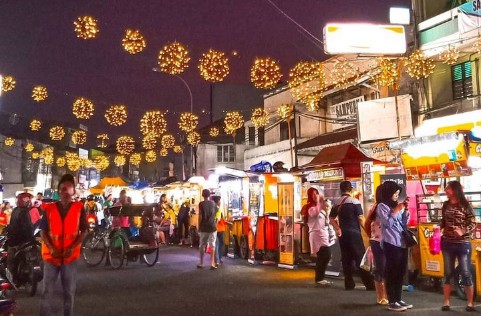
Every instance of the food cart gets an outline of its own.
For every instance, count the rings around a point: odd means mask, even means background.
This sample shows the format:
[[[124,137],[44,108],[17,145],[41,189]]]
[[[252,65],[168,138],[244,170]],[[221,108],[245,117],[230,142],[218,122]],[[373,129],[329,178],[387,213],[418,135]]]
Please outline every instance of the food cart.
[[[478,172],[469,165],[470,156],[476,157],[475,150],[470,152],[468,148],[474,148],[478,145],[473,144],[468,132],[450,132],[420,137],[402,141],[392,142],[390,147],[402,149],[401,159],[406,172],[407,181],[417,181],[423,184],[424,193],[416,195],[415,199],[420,253],[418,264],[422,275],[434,278],[439,285],[444,275],[443,259],[442,254],[432,255],[429,250],[429,238],[433,235],[434,226],[439,225],[442,218],[442,204],[446,199],[443,189],[448,181],[457,179],[463,182],[472,177],[474,172]],[[481,293],[481,211],[481,191],[479,186],[476,191],[469,187],[465,189],[465,195],[472,206],[476,216],[476,220],[478,224],[472,237],[472,249],[473,277],[475,281],[477,294]],[[465,297],[464,290],[461,282],[456,282],[456,288],[459,296]],[[458,272],[456,280],[461,280]]]

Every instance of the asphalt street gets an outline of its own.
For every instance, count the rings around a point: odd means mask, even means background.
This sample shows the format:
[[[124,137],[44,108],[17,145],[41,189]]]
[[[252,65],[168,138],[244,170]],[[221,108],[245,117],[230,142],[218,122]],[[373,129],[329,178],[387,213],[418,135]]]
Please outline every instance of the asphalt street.
[[[306,268],[295,270],[284,270],[273,266],[249,265],[246,260],[225,258],[224,265],[214,271],[196,268],[198,252],[194,249],[174,247],[163,247],[158,264],[151,268],[136,262],[117,270],[103,266],[89,268],[81,261],[75,307],[77,316],[97,315],[102,316],[119,315],[227,315],[232,316],[263,315],[384,315],[388,313],[385,307],[376,306],[374,292],[367,292],[360,287],[353,291],[345,292],[342,286],[343,282],[339,279],[333,279],[334,285],[328,288],[316,288],[313,284],[313,270]],[[404,314],[421,315],[439,315],[442,297],[438,292],[417,290],[413,292],[404,292],[405,301],[414,304],[414,308]],[[17,293],[18,309],[16,315],[38,315],[40,294],[31,299],[21,293]],[[464,302],[455,298],[452,303],[453,311],[446,314],[457,314],[464,313]],[[57,315],[61,315],[60,310],[62,299],[58,292],[58,311]]]

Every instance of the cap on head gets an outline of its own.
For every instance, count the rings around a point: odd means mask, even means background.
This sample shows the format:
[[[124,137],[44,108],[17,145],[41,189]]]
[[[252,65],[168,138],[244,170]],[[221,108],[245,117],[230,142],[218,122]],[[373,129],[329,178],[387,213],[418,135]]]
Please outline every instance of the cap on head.
[[[75,189],[75,179],[73,175],[69,174],[64,174],[61,178],[58,185],[58,191],[60,191],[60,186],[64,183],[68,182],[72,183],[72,184]]]

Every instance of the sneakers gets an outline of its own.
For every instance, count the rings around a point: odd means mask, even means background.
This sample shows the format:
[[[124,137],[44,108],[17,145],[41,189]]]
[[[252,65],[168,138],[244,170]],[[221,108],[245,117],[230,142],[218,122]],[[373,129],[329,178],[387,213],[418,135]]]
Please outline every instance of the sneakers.
[[[408,304],[403,301],[399,301],[398,303],[399,305],[407,308],[408,309],[412,309],[413,307],[413,305],[412,304]]]
[[[408,308],[404,306],[402,306],[398,303],[390,303],[388,309],[390,311],[399,312],[403,312],[407,310]]]

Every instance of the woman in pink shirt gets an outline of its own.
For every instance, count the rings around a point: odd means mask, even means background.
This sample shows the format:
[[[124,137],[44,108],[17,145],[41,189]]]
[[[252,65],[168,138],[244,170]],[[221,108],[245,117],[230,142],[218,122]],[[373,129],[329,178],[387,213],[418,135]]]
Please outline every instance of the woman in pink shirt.
[[[329,227],[329,219],[330,203],[324,201],[323,197],[319,194],[318,190],[314,188],[310,188],[307,193],[308,199],[306,206],[304,206],[306,215],[307,223],[309,230],[309,239],[311,251],[311,256],[316,256],[315,283],[322,286],[333,284],[332,283],[324,279],[326,269],[331,258],[331,247],[334,243],[335,239],[334,231]]]

